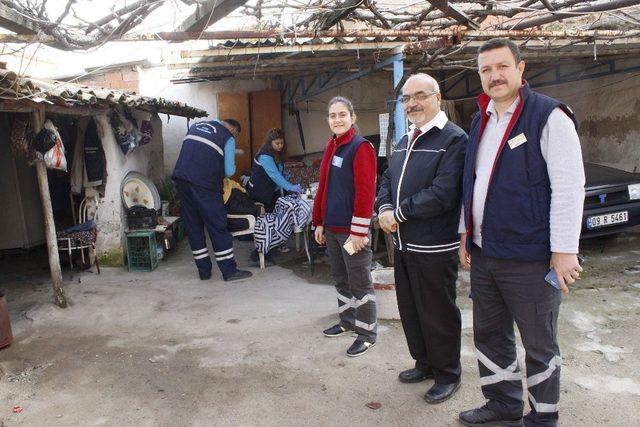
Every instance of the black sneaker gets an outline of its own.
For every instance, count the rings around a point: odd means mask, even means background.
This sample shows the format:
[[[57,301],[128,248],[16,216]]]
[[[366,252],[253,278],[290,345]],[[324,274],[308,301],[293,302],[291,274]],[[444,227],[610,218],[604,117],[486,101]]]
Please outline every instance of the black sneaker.
[[[355,357],[363,355],[375,346],[375,342],[372,343],[360,340],[361,339],[356,339],[352,345],[351,345],[347,351],[347,355],[351,357]]]
[[[482,407],[462,412],[459,415],[459,419],[460,423],[466,426],[473,427],[498,426],[523,426],[523,420],[521,416],[514,416],[510,417],[504,416],[488,408],[486,404]]]
[[[354,333],[354,331],[345,328],[338,324],[335,325],[327,329],[323,330],[323,334],[328,337],[335,337],[345,335],[350,335]]]
[[[249,271],[241,270],[236,270],[236,271],[223,279],[226,281],[236,281],[246,279],[250,277],[252,277],[253,274]]]

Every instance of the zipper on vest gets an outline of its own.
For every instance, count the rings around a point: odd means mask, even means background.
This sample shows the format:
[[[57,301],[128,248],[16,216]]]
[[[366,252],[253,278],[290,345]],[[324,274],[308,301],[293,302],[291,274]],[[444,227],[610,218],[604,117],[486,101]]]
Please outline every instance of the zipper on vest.
[[[519,94],[520,99],[505,131],[502,138],[493,162],[492,168],[487,186],[487,190],[485,200],[482,216],[482,225],[480,228],[480,238],[482,242],[484,220],[491,192],[491,186],[496,169],[505,145],[515,125],[519,118],[524,105],[524,100],[522,94],[522,89],[520,89]],[[481,141],[482,134],[480,134],[478,138],[478,147]],[[470,231],[473,237],[473,230]],[[477,158],[477,151],[476,153],[476,160]],[[472,196],[473,194],[473,188],[472,190]],[[475,180],[474,185],[475,187]]]

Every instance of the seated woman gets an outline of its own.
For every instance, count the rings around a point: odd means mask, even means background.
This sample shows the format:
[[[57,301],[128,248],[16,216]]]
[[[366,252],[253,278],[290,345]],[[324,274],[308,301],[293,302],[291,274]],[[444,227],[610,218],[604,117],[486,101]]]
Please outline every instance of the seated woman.
[[[223,182],[223,199],[227,214],[242,215],[252,215],[257,217],[265,214],[264,207],[256,204],[247,194],[244,188],[238,182],[225,178]],[[247,220],[242,218],[227,218],[227,227],[230,232],[245,230],[248,226]]]
[[[302,187],[297,184],[293,184],[287,181],[283,176],[284,164],[284,148],[285,144],[284,133],[280,128],[273,128],[267,132],[264,142],[254,160],[253,164],[251,177],[248,183],[249,196],[254,200],[263,204],[267,212],[272,212],[276,202],[282,191],[299,194],[303,192]]]

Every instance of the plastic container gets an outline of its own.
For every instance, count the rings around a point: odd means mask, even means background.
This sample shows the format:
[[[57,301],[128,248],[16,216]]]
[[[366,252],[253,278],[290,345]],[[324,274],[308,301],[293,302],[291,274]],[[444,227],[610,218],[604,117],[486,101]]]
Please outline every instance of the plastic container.
[[[157,267],[158,261],[158,254],[156,238],[156,233],[153,231],[136,231],[127,234],[127,251],[128,267],[129,271],[152,271]]]
[[[13,338],[11,328],[11,324],[9,314],[3,292],[0,292],[0,349],[9,346],[12,342]]]
[[[157,213],[154,209],[150,209],[143,206],[134,206],[134,207],[127,209],[127,222],[129,230],[150,229],[155,229],[157,222]]]

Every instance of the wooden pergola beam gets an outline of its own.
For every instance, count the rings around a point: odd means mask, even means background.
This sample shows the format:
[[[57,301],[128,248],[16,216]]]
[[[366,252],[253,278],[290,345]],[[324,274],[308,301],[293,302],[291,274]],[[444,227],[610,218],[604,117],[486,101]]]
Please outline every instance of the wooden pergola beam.
[[[149,2],[146,0],[139,0],[125,6],[118,10],[114,11],[107,15],[93,22],[88,29],[87,33],[92,29],[100,27],[116,19],[122,19],[122,16],[135,10]]]
[[[184,73],[175,73],[174,78],[202,77],[223,75],[250,76],[274,76],[284,72],[289,73],[299,73],[312,72],[314,73],[318,71],[318,67],[310,64],[308,66],[290,65],[274,66],[262,69],[258,68],[254,69],[250,67],[226,69],[222,68]],[[370,62],[350,65],[343,61],[342,65],[346,66],[342,71],[354,70],[359,71],[361,67],[370,67],[376,63]],[[322,68],[334,68],[331,64]],[[341,64],[336,64],[336,68]]]
[[[550,11],[554,11],[557,9],[547,0],[540,0],[541,3]]]
[[[1,27],[18,34],[36,34],[38,30],[33,23],[29,21],[15,11],[3,4],[0,4],[0,27]]]
[[[461,10],[457,7],[453,5],[447,0],[429,0],[428,2],[437,8],[445,14],[453,19],[459,23],[467,26],[474,29],[480,29],[480,25],[474,21]]]
[[[290,53],[320,52],[323,51],[372,50],[388,50],[405,44],[406,43],[398,40],[393,42],[346,43],[342,44],[316,44],[273,46],[250,47],[228,48],[216,48],[204,50],[198,50],[180,51],[181,58],[208,57],[232,56],[265,54]]]
[[[234,10],[243,5],[248,1],[246,0],[209,0],[203,4],[198,4],[196,11],[189,17],[184,20],[180,25],[178,30],[184,32],[200,32],[226,16]]]
[[[511,27],[515,30],[522,30],[569,18],[576,17],[576,14],[584,14],[597,12],[601,12],[620,9],[633,6],[640,4],[640,1],[636,0],[610,0],[610,1],[598,4],[567,10],[565,14],[561,11],[550,12],[550,14],[540,17],[525,20]]]
[[[282,57],[266,59],[260,58],[245,60],[226,60],[207,62],[180,62],[167,64],[168,70],[191,69],[203,69],[227,67],[231,68],[242,67],[262,67],[284,65],[298,65],[302,66],[306,65],[315,66],[319,64],[325,65],[334,63],[337,64],[347,62],[352,62],[356,58],[346,58],[343,56],[327,56],[325,57],[312,56],[308,57]]]
[[[272,38],[277,38],[284,41],[291,40],[322,38],[346,38],[401,37],[405,38],[416,37],[424,38],[431,37],[458,37],[462,39],[488,39],[496,37],[508,37],[516,39],[526,39],[532,37],[578,39],[588,38],[607,39],[618,39],[640,35],[639,30],[538,30],[534,29],[514,30],[468,30],[456,28],[439,30],[420,29],[410,30],[348,30],[342,31],[332,30],[313,32],[314,31],[284,32],[273,30],[224,31],[212,31],[199,33],[189,32],[161,32],[149,34],[126,34],[109,42],[174,41],[178,42],[196,40],[218,40],[223,41],[240,39],[257,40]],[[52,43],[56,40],[50,36],[17,34],[0,34],[0,43]]]
[[[213,71],[192,73],[185,75],[177,75],[172,78],[174,79],[209,78],[230,78],[247,79],[262,78],[266,79],[284,75],[302,74],[313,71],[313,69],[286,68],[275,71],[273,70],[267,72],[251,71],[233,70]]]
[[[0,101],[0,112],[21,113],[29,113],[33,112],[33,107],[27,106],[22,103],[18,103],[10,101],[6,101],[2,100],[4,101]]]
[[[318,30],[327,30],[336,25],[343,19],[344,19],[356,9],[365,0],[345,0],[343,3],[336,2],[334,10],[323,17],[319,25]]]

